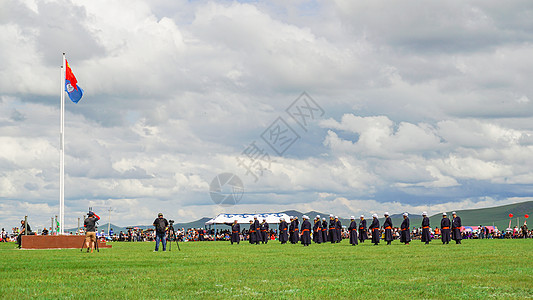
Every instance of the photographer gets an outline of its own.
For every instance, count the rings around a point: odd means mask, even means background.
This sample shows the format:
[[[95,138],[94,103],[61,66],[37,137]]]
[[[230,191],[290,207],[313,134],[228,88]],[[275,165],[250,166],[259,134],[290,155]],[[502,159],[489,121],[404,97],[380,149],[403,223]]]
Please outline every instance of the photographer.
[[[92,243],[90,250],[92,254],[94,249],[96,241],[96,222],[101,218],[94,213],[95,212],[90,211],[88,214],[88,218],[84,220],[84,225],[86,233],[85,241],[87,249],[87,252],[89,252],[89,244]]]
[[[158,218],[156,218],[153,223],[153,226],[155,226],[156,234],[156,244],[154,252],[157,252],[159,249],[159,243],[161,240],[163,247],[163,251],[166,251],[166,240],[165,236],[166,234],[166,230],[169,224],[167,220],[164,218],[162,213],[158,213]]]

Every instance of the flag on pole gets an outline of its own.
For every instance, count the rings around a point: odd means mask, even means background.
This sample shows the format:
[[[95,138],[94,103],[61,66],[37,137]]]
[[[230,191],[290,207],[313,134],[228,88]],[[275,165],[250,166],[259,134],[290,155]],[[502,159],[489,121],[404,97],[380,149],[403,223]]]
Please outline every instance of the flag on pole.
[[[80,101],[83,95],[83,90],[77,84],[77,80],[72,71],[68,63],[69,62],[65,60],[66,64],[65,81],[65,90],[68,94],[68,95],[72,102],[77,103]]]

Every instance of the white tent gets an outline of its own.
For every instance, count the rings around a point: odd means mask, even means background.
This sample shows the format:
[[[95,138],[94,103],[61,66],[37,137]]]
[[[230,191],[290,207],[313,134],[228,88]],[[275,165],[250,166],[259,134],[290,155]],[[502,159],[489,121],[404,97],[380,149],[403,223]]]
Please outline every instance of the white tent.
[[[265,218],[267,223],[275,224],[280,222],[280,218],[284,218],[288,223],[290,216],[284,213],[267,213],[265,214],[218,214],[215,218],[211,219],[204,224],[209,225],[216,224],[233,223],[234,219],[240,224],[248,224],[250,220],[253,221],[256,216],[261,223]]]

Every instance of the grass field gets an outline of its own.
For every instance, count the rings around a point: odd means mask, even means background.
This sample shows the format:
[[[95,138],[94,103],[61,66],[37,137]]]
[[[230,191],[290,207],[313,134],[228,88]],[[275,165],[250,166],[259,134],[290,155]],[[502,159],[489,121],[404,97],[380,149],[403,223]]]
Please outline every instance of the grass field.
[[[388,298],[466,298],[533,298],[533,239],[525,240],[464,240],[462,245],[442,245],[438,240],[425,247],[419,240],[406,247],[396,241],[390,246],[383,245],[373,246],[367,242],[354,247],[345,240],[340,244],[312,244],[309,248],[298,245],[281,245],[277,242],[257,246],[244,243],[232,246],[227,242],[199,242],[181,243],[181,252],[174,245],[172,251],[153,253],[154,243],[113,243],[113,249],[103,249],[92,254],[73,250],[16,250],[14,243],[0,243],[1,264],[0,271],[0,297],[12,299],[44,298],[103,299],[141,298],[146,299],[191,298],[299,298],[303,299]]]

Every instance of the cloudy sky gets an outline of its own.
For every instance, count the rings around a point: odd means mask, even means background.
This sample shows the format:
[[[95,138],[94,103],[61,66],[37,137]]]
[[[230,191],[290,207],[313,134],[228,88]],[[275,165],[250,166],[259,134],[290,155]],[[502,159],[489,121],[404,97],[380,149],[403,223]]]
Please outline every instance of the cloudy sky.
[[[0,0],[0,225],[10,229],[27,213],[34,226],[43,227],[59,210],[59,160],[60,68],[63,51],[85,94],[78,105],[66,100],[65,133],[66,227],[73,227],[90,205],[107,219],[107,208],[112,206],[111,221],[118,225],[149,224],[159,211],[181,223],[220,213],[276,212],[289,209],[322,211],[347,216],[364,213],[437,212],[491,206],[531,200],[533,193],[533,86],[530,81],[533,68],[533,3],[529,1],[356,1],[350,0],[296,1],[140,1]],[[209,194],[211,181],[220,173],[233,173],[243,182],[244,194],[236,206],[215,205]]]

